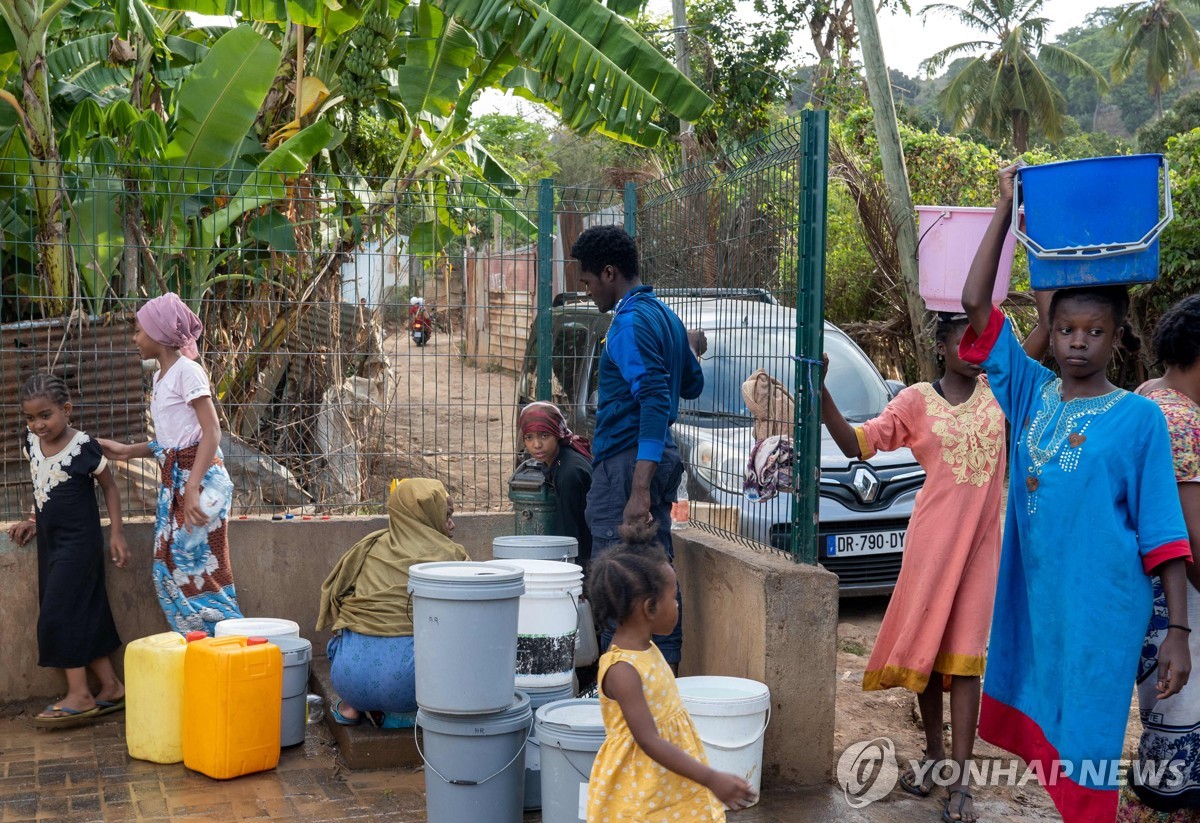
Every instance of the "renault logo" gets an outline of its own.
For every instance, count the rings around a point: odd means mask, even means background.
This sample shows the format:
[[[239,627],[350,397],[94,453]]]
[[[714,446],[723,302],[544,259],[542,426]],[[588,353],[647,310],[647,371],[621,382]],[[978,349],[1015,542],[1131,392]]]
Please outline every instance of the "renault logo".
[[[851,485],[862,502],[868,504],[875,502],[881,484],[874,471],[867,467],[861,466],[855,470],[851,481]]]

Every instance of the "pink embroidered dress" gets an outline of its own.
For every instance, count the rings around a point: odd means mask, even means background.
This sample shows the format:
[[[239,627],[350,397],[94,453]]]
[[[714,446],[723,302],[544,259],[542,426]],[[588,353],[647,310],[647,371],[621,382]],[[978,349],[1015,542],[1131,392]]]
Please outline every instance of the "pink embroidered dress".
[[[951,675],[980,676],[983,671],[1000,555],[1003,481],[1006,463],[1004,418],[985,378],[981,376],[971,397],[959,406],[952,405],[927,382],[904,389],[878,417],[857,428],[862,457],[907,446],[927,473],[907,531],[901,571],[864,676],[864,691],[903,687],[918,693],[924,690],[932,673],[939,673],[947,690]]]

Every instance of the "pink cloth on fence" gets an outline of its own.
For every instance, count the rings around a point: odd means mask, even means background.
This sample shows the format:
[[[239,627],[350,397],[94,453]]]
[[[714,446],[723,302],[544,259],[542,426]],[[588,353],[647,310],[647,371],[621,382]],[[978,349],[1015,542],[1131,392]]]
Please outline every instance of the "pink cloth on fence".
[[[138,324],[147,335],[160,344],[179,349],[181,354],[193,360],[198,359],[199,355],[197,343],[203,331],[203,325],[197,315],[174,293],[168,293],[147,301],[137,312]]]

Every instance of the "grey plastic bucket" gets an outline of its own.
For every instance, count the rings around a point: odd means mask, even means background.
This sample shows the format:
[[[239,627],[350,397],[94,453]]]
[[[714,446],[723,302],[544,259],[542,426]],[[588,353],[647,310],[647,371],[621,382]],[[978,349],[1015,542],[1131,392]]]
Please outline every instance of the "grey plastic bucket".
[[[531,734],[526,746],[525,763],[524,810],[536,810],[541,808],[541,766],[540,743],[536,736],[536,727]],[[542,689],[526,689],[522,690],[530,699],[531,709],[535,712],[542,706],[551,703],[575,698],[575,686],[573,682],[564,685]]]
[[[425,765],[427,819],[429,823],[464,823],[468,821],[487,821],[491,823],[521,823],[523,818],[524,748],[533,723],[529,697],[510,690],[510,705],[506,710],[488,715],[445,715],[418,709],[414,734],[420,729],[423,745],[417,744]]]
[[[409,588],[413,616],[416,671],[415,698],[420,708],[441,714],[489,714],[503,711],[511,705],[515,685],[519,600],[524,591],[523,570],[492,563],[443,562],[416,564],[409,569]]]
[[[312,646],[307,639],[281,636],[270,638],[270,642],[280,647],[283,659],[282,701],[281,712],[281,746],[286,747],[300,744],[304,742],[307,719],[307,692]]]
[[[535,733],[539,741],[541,758],[542,823],[576,823],[586,820],[587,794],[592,765],[606,735],[598,699],[570,699],[547,704],[537,710],[535,724]]]
[[[526,559],[553,560],[571,562],[578,556],[578,543],[577,538],[546,535],[513,535],[493,538],[492,552],[494,559]]]

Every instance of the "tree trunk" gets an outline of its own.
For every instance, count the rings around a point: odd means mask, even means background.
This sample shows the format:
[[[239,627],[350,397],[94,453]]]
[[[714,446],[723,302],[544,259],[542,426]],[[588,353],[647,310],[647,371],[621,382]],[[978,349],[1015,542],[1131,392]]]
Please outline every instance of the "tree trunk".
[[[906,305],[913,332],[913,344],[920,376],[924,380],[932,380],[936,375],[936,358],[924,332],[926,309],[919,293],[915,212],[909,188],[891,88],[878,31],[874,0],[855,0],[854,9],[860,35],[860,42],[889,201],[889,215],[896,230],[896,246],[899,258]]]
[[[1028,150],[1028,142],[1029,124],[1028,113],[1022,110],[1012,110],[1012,123],[1013,141],[1014,147],[1018,153],[1023,153]]]
[[[62,165],[54,133],[54,117],[50,109],[50,92],[46,69],[46,26],[36,14],[41,11],[40,4],[12,8],[13,32],[20,58],[20,73],[22,102],[22,125],[29,148],[30,169],[37,215],[37,271],[46,287],[48,316],[57,316],[66,310],[70,287],[67,278],[71,268],[71,257],[67,250],[62,203]]]

